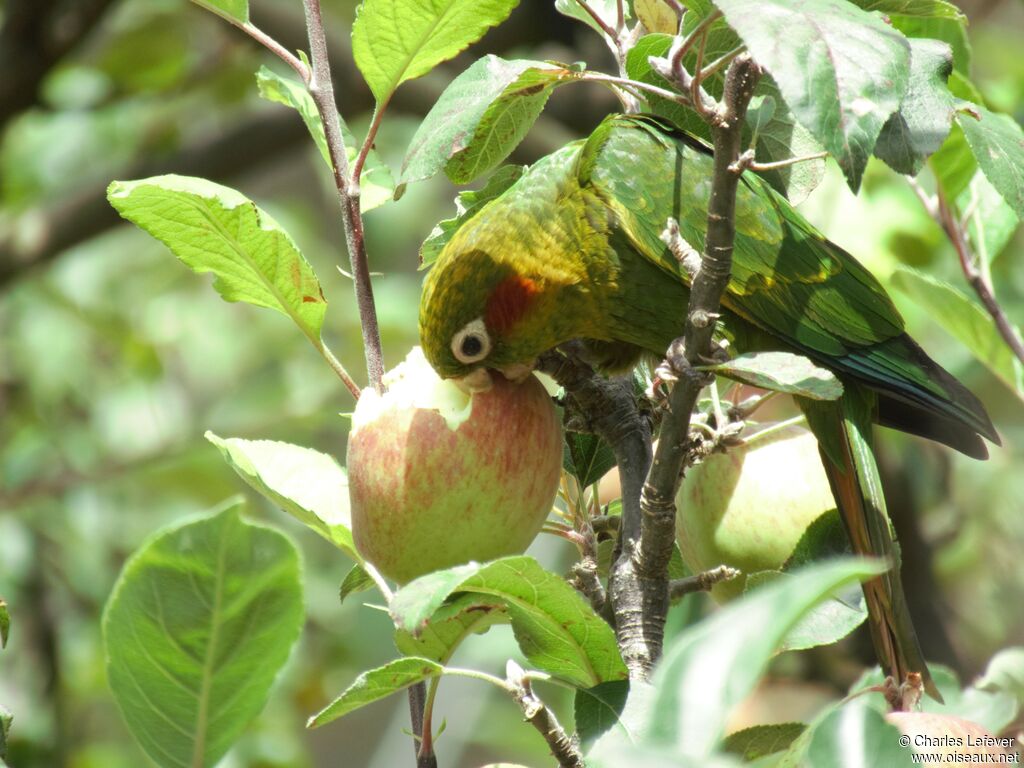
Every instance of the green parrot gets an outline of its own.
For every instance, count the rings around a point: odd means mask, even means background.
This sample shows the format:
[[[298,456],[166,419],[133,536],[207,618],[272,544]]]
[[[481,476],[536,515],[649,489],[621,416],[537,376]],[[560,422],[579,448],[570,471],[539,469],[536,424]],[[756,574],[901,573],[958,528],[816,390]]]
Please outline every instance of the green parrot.
[[[485,387],[489,368],[516,380],[530,370],[539,355],[570,339],[585,338],[599,366],[609,372],[629,367],[645,352],[660,357],[683,329],[691,275],[660,238],[669,218],[677,219],[682,238],[698,252],[703,251],[713,161],[707,148],[655,117],[616,114],[605,119],[590,136],[541,159],[504,193],[484,206],[455,232],[426,277],[420,308],[420,338],[426,358],[442,377],[460,379],[474,387]],[[718,334],[740,353],[782,349],[802,354],[833,371],[845,386],[842,398],[829,402],[798,399],[814,435],[854,552],[891,558],[895,568],[864,585],[872,637],[884,670],[900,685],[919,672],[929,693],[938,698],[912,625],[900,581],[898,558],[871,445],[872,422],[937,440],[975,458],[988,457],[981,435],[997,444],[1000,440],[982,405],[971,392],[926,355],[905,332],[901,316],[878,281],[848,253],[826,239],[761,178],[748,171],[737,189],[735,245],[731,279],[723,299]]]

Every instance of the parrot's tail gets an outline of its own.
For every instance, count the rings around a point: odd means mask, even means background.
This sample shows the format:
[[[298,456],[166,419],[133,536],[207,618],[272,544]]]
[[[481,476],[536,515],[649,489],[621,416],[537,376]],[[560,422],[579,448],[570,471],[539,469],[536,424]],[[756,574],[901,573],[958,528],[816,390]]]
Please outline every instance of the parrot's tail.
[[[911,617],[901,581],[899,550],[887,512],[871,441],[871,429],[875,398],[874,393],[853,384],[847,384],[845,394],[838,402],[799,401],[818,440],[821,458],[854,554],[884,558],[893,565],[888,572],[863,584],[872,639],[883,670],[902,686],[914,672],[920,675],[927,693],[941,703],[942,698],[928,670]]]

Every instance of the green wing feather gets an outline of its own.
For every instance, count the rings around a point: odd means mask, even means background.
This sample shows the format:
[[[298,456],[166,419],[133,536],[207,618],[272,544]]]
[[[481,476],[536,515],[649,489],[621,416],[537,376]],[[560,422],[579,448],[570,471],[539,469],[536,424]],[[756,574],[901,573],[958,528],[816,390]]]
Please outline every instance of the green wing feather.
[[[983,407],[969,391],[925,355],[905,333],[902,317],[876,278],[846,252],[823,237],[789,203],[755,175],[747,173],[738,189],[732,276],[722,305],[733,315],[724,319],[729,332],[746,340],[746,349],[790,347],[881,393],[881,422],[945,442],[973,456],[985,456],[985,448],[976,432],[998,443],[998,437]],[[660,238],[668,218],[678,219],[681,236],[697,251],[703,250],[713,161],[704,148],[655,119],[637,116],[612,116],[593,133],[577,157],[579,185],[592,202],[615,210],[619,230],[632,247],[628,249],[685,285],[691,279]],[[644,346],[654,351],[662,350],[664,338],[679,335],[681,314],[662,313],[662,324]],[[671,183],[649,183],[652,178]]]

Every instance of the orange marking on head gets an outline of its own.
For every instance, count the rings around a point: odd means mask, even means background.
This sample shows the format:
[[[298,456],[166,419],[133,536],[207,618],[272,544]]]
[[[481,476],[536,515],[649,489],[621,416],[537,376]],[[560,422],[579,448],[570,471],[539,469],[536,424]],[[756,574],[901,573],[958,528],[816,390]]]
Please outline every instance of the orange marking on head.
[[[541,290],[537,283],[530,279],[517,275],[511,275],[500,283],[494,290],[487,302],[484,317],[487,327],[496,333],[501,334],[506,332],[524,316],[534,298]]]

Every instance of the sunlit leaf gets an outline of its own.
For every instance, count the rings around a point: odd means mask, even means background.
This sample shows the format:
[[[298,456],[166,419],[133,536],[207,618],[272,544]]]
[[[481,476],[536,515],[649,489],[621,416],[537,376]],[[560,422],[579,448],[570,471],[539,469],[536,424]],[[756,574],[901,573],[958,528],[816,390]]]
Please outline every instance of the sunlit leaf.
[[[634,11],[646,30],[651,33],[657,33],[676,34],[679,24],[679,18],[676,13],[665,0],[634,0],[633,5]]]
[[[903,768],[916,764],[912,759],[912,750],[899,744],[900,732],[893,726],[886,723],[882,715],[861,698],[850,701],[832,711],[813,728],[807,747],[804,764],[816,766],[840,766],[844,768],[876,768],[880,766]]]
[[[950,131],[954,112],[954,98],[945,84],[952,70],[952,53],[948,45],[939,41],[914,39],[910,41],[912,57],[909,87],[900,108],[884,125],[873,152],[900,174],[915,175],[919,172],[926,158],[941,147]]]
[[[520,178],[525,170],[525,166],[508,165],[501,168],[491,175],[481,189],[460,192],[455,199],[456,213],[454,217],[443,220],[436,225],[420,248],[421,268],[431,265],[437,258],[447,243],[459,228],[487,203],[498,197]]]
[[[723,750],[742,757],[744,761],[749,762],[785,749],[806,729],[805,723],[791,722],[785,723],[753,726],[730,734],[723,742]]]
[[[241,520],[237,503],[212,516],[179,523],[153,536],[128,560],[114,588],[102,619],[109,685],[131,731],[147,754],[160,766],[214,766],[263,707],[274,679],[286,660],[301,628],[304,612],[298,553],[292,543],[279,532]]]
[[[434,573],[417,579],[400,589],[391,602],[391,611],[399,629],[416,634],[451,593],[467,592],[499,599],[505,604],[519,646],[532,665],[578,686],[591,687],[609,680],[625,679],[626,673],[611,628],[563,578],[545,570],[531,557],[518,556],[500,559],[484,565],[472,564]]]
[[[453,57],[479,38],[491,27],[504,21],[519,0],[365,0],[358,8],[352,31],[353,54],[357,65],[379,104],[386,103],[401,83],[424,75],[441,62]]]
[[[909,43],[900,33],[884,23],[878,15],[867,13],[842,0],[805,0],[797,4],[786,0],[716,0],[717,6],[748,47],[756,60],[773,76],[785,100],[797,119],[837,160],[854,192],[859,188],[862,174],[883,124],[898,108],[907,89],[910,64]]]
[[[956,118],[980,167],[993,185],[1019,217],[1024,217],[1024,129],[1008,115],[994,113],[976,105],[971,105],[971,110],[977,113],[978,117],[960,111]]]
[[[114,181],[108,187],[107,196],[110,203],[123,217],[134,223],[162,242],[195,273],[214,272],[214,286],[226,301],[240,301],[277,310],[291,318],[315,345],[321,346],[320,336],[326,305],[319,283],[312,269],[290,237],[272,217],[239,192],[201,178],[167,175],[135,181]]]
[[[603,36],[605,36],[600,24],[596,22],[593,16],[576,0],[555,0],[555,7],[558,12],[566,16],[585,23]],[[618,9],[618,0],[587,0],[587,4],[608,28],[615,29],[617,25]],[[622,0],[624,19],[630,18],[629,2]]]
[[[245,482],[270,501],[337,546],[355,560],[360,561],[352,540],[347,474],[333,457],[305,447],[269,440],[248,440],[237,438],[222,438],[208,430],[205,437],[218,448],[225,460]]]
[[[299,113],[328,168],[333,169],[322,121],[312,97],[304,86],[296,80],[282,76],[262,65],[256,76],[259,92],[264,99],[293,108]],[[394,189],[394,183],[390,170],[383,162],[375,150],[371,149],[368,153],[360,178],[360,207],[364,213],[391,200]],[[347,162],[350,169],[358,154],[359,144],[339,114],[340,124]]]
[[[1021,366],[998,332],[991,318],[981,306],[959,289],[928,275],[901,267],[894,272],[891,279],[893,286],[911,298],[925,310],[934,321],[965,346],[967,350],[1019,396],[1024,397],[1024,377]]]
[[[725,362],[713,365],[699,366],[701,370],[709,371],[762,388],[819,400],[835,400],[842,396],[843,390],[842,384],[831,371],[816,365],[806,357],[788,352],[760,352],[740,355]]]
[[[486,632],[492,625],[509,622],[508,615],[503,603],[499,600],[476,594],[464,594],[444,603],[415,634],[403,629],[395,629],[395,645],[405,655],[427,658],[445,664],[464,639],[472,635]]]
[[[734,602],[721,611],[682,633],[667,651],[654,676],[655,697],[648,714],[649,742],[669,746],[692,758],[701,758],[711,754],[723,732],[729,714],[754,686],[784,637],[800,618],[823,599],[845,585],[883,572],[886,566],[875,561],[843,558],[794,572],[792,578],[773,583]],[[707,691],[712,679],[717,694],[709,698]]]
[[[477,61],[450,83],[418,128],[411,142],[403,164],[400,185],[432,176],[442,169],[455,183],[467,183],[499,165],[524,137],[543,108],[554,87],[580,76],[576,70],[539,61],[523,60],[507,61],[491,54]]]
[[[385,665],[363,673],[339,696],[326,707],[308,720],[307,727],[314,728],[326,724],[362,707],[423,681],[440,676],[444,667],[428,659],[407,657],[392,661]]]

